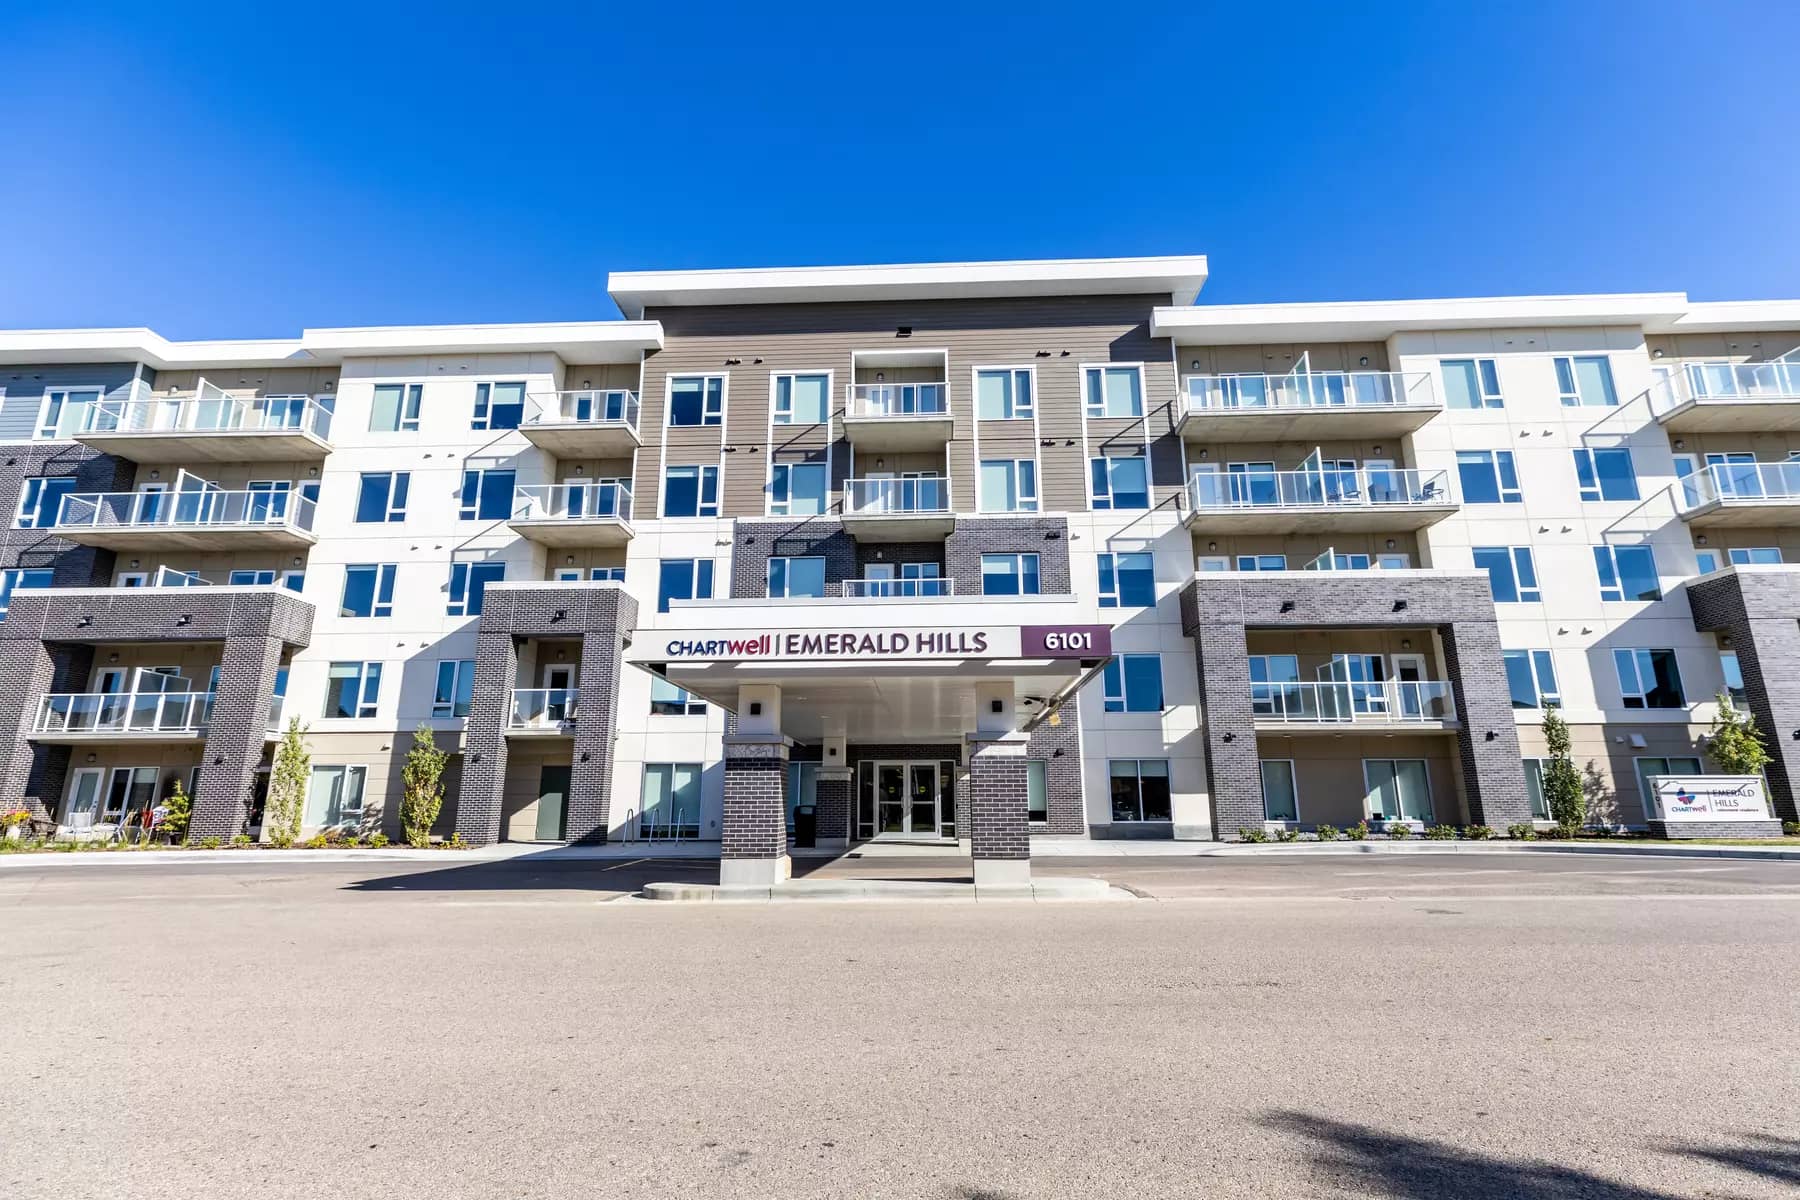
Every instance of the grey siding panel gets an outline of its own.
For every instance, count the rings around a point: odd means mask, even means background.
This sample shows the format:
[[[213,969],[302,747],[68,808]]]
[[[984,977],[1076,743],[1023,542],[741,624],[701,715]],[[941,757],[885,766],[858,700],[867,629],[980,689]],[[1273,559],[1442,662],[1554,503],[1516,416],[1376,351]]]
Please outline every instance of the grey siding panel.
[[[4,391],[4,400],[0,404],[0,442],[29,441],[33,439],[45,391],[61,387],[100,387],[105,389],[109,399],[123,399],[128,396],[135,368],[133,363],[116,364],[49,364],[18,366],[0,366],[0,391]],[[145,379],[154,380],[154,372],[145,369]]]

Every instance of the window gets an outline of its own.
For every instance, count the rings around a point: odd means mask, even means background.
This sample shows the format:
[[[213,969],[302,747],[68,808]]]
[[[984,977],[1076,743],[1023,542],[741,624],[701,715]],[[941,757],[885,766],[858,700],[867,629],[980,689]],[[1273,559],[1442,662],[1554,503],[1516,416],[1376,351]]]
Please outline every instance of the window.
[[[800,805],[817,805],[817,779],[820,763],[813,761],[796,761],[789,763],[787,772],[786,827],[792,833],[795,822],[795,811]]]
[[[1298,821],[1297,792],[1294,761],[1285,759],[1262,759],[1260,765],[1265,820],[1289,822]]]
[[[41,438],[71,438],[83,425],[92,405],[100,401],[103,394],[100,389],[52,389],[46,391],[41,407],[37,436]]]
[[[1504,667],[1510,690],[1513,707],[1517,709],[1533,709],[1560,703],[1560,695],[1554,670],[1552,654],[1549,650],[1504,650],[1502,655]]]
[[[515,469],[470,468],[463,471],[459,519],[493,521],[503,520],[512,516],[516,477]]]
[[[1104,710],[1109,713],[1132,713],[1161,712],[1164,707],[1160,654],[1117,654],[1103,669],[1104,689]]]
[[[827,403],[829,391],[829,376],[825,374],[811,374],[793,375],[775,375],[773,417],[775,424],[821,424],[827,421]]]
[[[1760,564],[1777,565],[1783,563],[1783,555],[1779,547],[1752,547],[1750,548],[1732,548],[1728,550],[1728,560],[1733,565],[1756,565]]]
[[[345,580],[339,616],[349,618],[391,617],[397,565],[393,564],[352,564],[345,567]]]
[[[981,512],[1036,512],[1038,505],[1036,487],[1036,462],[1030,459],[1013,460],[982,460],[979,470],[979,506]]]
[[[1142,415],[1141,374],[1139,367],[1090,367],[1085,370],[1086,415],[1091,418],[1104,417],[1138,417]]]
[[[410,472],[380,472],[361,474],[355,521],[359,523],[397,523],[404,520],[410,477]],[[465,493],[467,489],[467,473],[465,473]]]
[[[663,485],[664,517],[716,517],[718,513],[718,486],[719,468],[715,466],[666,467]]]
[[[1498,382],[1496,361],[1490,358],[1476,359],[1445,360],[1441,363],[1448,408],[1468,410],[1503,407],[1503,402]]]
[[[1247,662],[1253,716],[1280,715],[1290,711],[1301,711],[1308,698],[1299,687],[1288,686],[1300,683],[1297,655],[1278,654],[1274,655],[1250,655]]]
[[[1685,707],[1685,700],[1675,655],[1673,649],[1615,649],[1613,655],[1624,707],[1630,709],[1676,709]]]
[[[821,557],[773,557],[768,560],[767,572],[768,594],[769,598],[797,598],[808,597],[819,598],[825,596],[825,559]]]
[[[1047,761],[1042,759],[1028,759],[1027,764],[1027,814],[1028,822],[1039,824],[1048,823],[1047,787]]]
[[[387,384],[375,386],[369,429],[373,432],[411,432],[419,429],[423,384]]]
[[[976,374],[978,420],[1031,419],[1034,414],[1033,374],[1029,368],[979,370]]]
[[[713,596],[714,563],[708,559],[663,559],[659,564],[659,612],[669,612],[671,600],[706,599]]]
[[[1528,547],[1474,547],[1473,552],[1474,567],[1488,571],[1492,591],[1496,602],[1535,602],[1541,599],[1532,550]]]
[[[1400,759],[1364,759],[1364,769],[1367,810],[1371,816],[1390,820],[1399,819],[1429,823],[1434,819],[1427,769],[1424,760]]]
[[[1550,760],[1543,758],[1525,758],[1523,762],[1526,785],[1533,819],[1545,821],[1552,820],[1543,786],[1543,776]]]
[[[17,568],[0,571],[0,616],[8,609],[13,592],[22,588],[47,588],[52,585],[53,571],[49,568]]]
[[[517,429],[522,422],[524,407],[525,385],[522,381],[499,383],[481,383],[476,385],[476,399],[472,428],[479,430],[498,430]]]
[[[1166,760],[1134,759],[1115,759],[1109,761],[1112,821],[1116,822],[1167,821],[1171,819],[1171,808],[1168,764]]]
[[[377,715],[382,668],[380,662],[331,662],[328,668],[328,678],[323,716],[327,718],[371,718]]]
[[[717,425],[722,423],[724,376],[691,376],[687,377],[670,377],[669,385],[668,425],[674,427]]]
[[[306,804],[306,825],[328,827],[360,824],[362,820],[367,768],[363,766],[316,766],[312,769]]]
[[[1720,660],[1725,691],[1735,706],[1741,709],[1747,704],[1747,696],[1740,663],[1736,651],[1721,651]]]
[[[773,466],[770,487],[769,509],[770,515],[813,515],[825,512],[827,484],[827,471],[824,463],[778,463]]]
[[[505,564],[502,560],[481,562],[452,562],[447,613],[452,616],[479,615],[482,611],[485,587],[489,584],[504,581]]]
[[[63,498],[74,492],[76,481],[71,477],[31,477],[24,480],[15,525],[20,528],[51,528],[57,523]]]
[[[701,765],[697,763],[646,763],[644,769],[638,836],[642,839],[698,838],[700,829]]]
[[[275,579],[275,572],[271,570],[232,570],[228,576],[228,585],[233,586],[258,586],[274,584]]]
[[[625,579],[625,567],[596,567],[589,570],[589,580],[624,583]]]
[[[1687,776],[1704,774],[1702,760],[1697,757],[1639,757],[1634,760],[1641,799],[1646,816],[1650,816],[1650,798],[1654,794],[1650,781],[1651,777],[1661,775]]]
[[[650,697],[650,711],[652,715],[669,716],[703,715],[706,710],[706,703],[660,676],[652,676]]]
[[[1599,579],[1601,600],[1625,600],[1644,601],[1661,599],[1662,595],[1653,553],[1649,546],[1594,546],[1593,552]]]
[[[1522,496],[1514,464],[1514,457],[1511,451],[1461,451],[1456,455],[1463,502],[1472,504],[1521,503]]]
[[[1640,497],[1630,450],[1624,448],[1606,449],[1578,448],[1573,453],[1581,499],[1585,501],[1637,501]]]
[[[1238,555],[1236,561],[1236,569],[1240,571],[1285,571],[1287,567],[1286,556],[1282,554],[1266,554],[1264,555]]]
[[[1103,456],[1090,459],[1094,509],[1148,509],[1150,504],[1148,485],[1147,458],[1141,456]]]
[[[1617,402],[1609,361],[1605,356],[1556,357],[1554,361],[1562,405],[1567,406],[1616,406]]]
[[[1156,602],[1153,554],[1146,552],[1098,554],[1099,607],[1153,607]]]
[[[981,563],[982,595],[1038,595],[1040,590],[1039,557],[1037,553],[998,553],[982,555]]]
[[[475,677],[475,660],[441,660],[438,664],[432,714],[433,718],[464,718],[470,714]]]

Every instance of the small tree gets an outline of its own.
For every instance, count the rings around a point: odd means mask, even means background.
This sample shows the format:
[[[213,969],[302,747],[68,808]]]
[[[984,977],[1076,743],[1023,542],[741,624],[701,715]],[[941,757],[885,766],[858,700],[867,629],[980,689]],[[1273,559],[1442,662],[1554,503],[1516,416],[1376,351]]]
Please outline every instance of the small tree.
[[[292,846],[299,836],[306,793],[310,782],[311,762],[310,750],[300,718],[292,717],[275,752],[264,812],[263,836],[270,844],[284,848]]]
[[[1566,724],[1555,706],[1549,706],[1541,726],[1548,753],[1548,760],[1542,772],[1542,787],[1551,818],[1561,827],[1571,834],[1586,823],[1587,803],[1581,778],[1571,758],[1571,738]]]
[[[414,733],[414,741],[402,770],[403,793],[401,809],[402,825],[407,842],[412,846],[422,848],[429,845],[431,831],[441,811],[445,795],[441,780],[450,755],[435,746],[433,730],[422,724]]]
[[[166,835],[171,842],[181,842],[186,836],[191,817],[192,801],[181,780],[176,778],[163,805],[165,812],[155,831]]]
[[[1728,694],[1721,692],[1717,697],[1718,710],[1711,727],[1707,753],[1726,775],[1760,775],[1771,757],[1763,741],[1752,714],[1736,707]]]

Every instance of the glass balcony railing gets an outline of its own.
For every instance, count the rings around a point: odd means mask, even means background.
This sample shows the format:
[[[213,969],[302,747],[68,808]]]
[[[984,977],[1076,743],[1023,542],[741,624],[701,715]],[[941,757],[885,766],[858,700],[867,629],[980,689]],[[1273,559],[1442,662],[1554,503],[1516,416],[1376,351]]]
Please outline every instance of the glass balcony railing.
[[[87,406],[80,428],[80,434],[280,433],[308,433],[329,441],[332,411],[308,395],[291,395],[239,398],[214,389],[208,394],[186,398],[137,398],[97,401]]]
[[[1366,682],[1284,682],[1251,684],[1252,712],[1256,720],[1307,723],[1369,723],[1440,722],[1456,719],[1450,683],[1443,681],[1384,681]]]
[[[1247,409],[1298,409],[1440,407],[1429,373],[1393,372],[1313,372],[1282,375],[1244,374],[1191,375],[1184,378],[1184,393],[1189,411],[1231,411]]]
[[[1424,507],[1454,504],[1447,471],[1393,468],[1205,473],[1193,475],[1189,487],[1190,504],[1195,512],[1247,509],[1316,508],[1322,507],[1350,509]]]
[[[38,734],[91,733],[202,735],[210,724],[214,700],[214,693],[185,691],[134,693],[60,693],[41,696],[33,729]]]
[[[1800,459],[1781,462],[1736,462],[1707,464],[1704,468],[1677,481],[1675,487],[1680,507],[1685,511],[1718,502],[1727,505],[1750,505],[1768,503],[1782,503],[1800,500]]]
[[[908,599],[950,596],[954,594],[954,580],[946,578],[929,577],[921,578],[845,580],[843,584],[843,597],[855,599]]]
[[[948,415],[946,385],[941,382],[923,383],[891,383],[857,384],[851,386],[846,416],[850,418],[881,418],[940,417]]]
[[[518,730],[559,730],[578,717],[578,689],[514,689],[507,728]]]
[[[1739,402],[1800,400],[1800,358],[1789,358],[1757,363],[1686,363],[1667,374],[1654,385],[1649,394],[1652,413],[1659,416],[1694,401]]]
[[[941,514],[950,512],[950,481],[946,477],[889,477],[846,479],[844,485],[844,512],[856,515],[878,515]]]
[[[525,425],[574,425],[598,427],[617,426],[636,432],[639,428],[640,399],[637,393],[626,389],[602,389],[533,394],[528,397],[533,406],[525,418]]]
[[[271,527],[310,532],[314,527],[315,502],[295,491],[194,489],[108,493],[71,493],[62,499],[55,524],[66,529],[114,528],[136,530]]]
[[[630,521],[632,509],[632,494],[626,482],[614,481],[523,486],[515,488],[514,520],[581,520],[614,519]]]

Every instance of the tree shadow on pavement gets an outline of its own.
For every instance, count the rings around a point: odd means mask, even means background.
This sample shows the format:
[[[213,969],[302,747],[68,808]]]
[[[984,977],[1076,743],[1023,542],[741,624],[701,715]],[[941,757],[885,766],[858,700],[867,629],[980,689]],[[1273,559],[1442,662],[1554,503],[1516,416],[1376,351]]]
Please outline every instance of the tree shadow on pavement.
[[[1314,1164],[1334,1177],[1333,1187],[1345,1194],[1424,1200],[1586,1200],[1680,1200],[1679,1194],[1650,1190],[1618,1182],[1579,1169],[1542,1162],[1514,1162],[1484,1155],[1462,1147],[1292,1111],[1273,1111],[1260,1118],[1265,1126],[1315,1142]]]
[[[1761,1134],[1746,1134],[1746,1145],[1731,1147],[1709,1147],[1690,1145],[1672,1147],[1670,1152],[1708,1161],[1792,1185],[1800,1191],[1800,1140]]]

